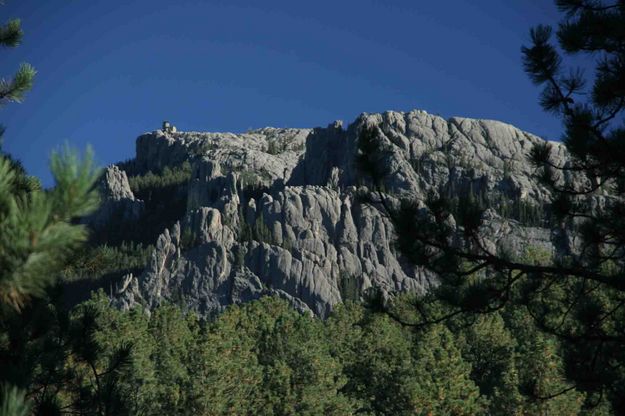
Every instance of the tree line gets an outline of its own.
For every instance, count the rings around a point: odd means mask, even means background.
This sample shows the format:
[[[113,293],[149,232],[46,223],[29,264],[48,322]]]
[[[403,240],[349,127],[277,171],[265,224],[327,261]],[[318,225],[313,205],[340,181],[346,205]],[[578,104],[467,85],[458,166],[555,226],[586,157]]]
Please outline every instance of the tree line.
[[[0,160],[0,415],[53,414],[362,414],[622,414],[625,409],[624,253],[625,131],[621,125],[625,101],[625,1],[556,0],[564,16],[557,30],[558,45],[567,53],[589,53],[596,61],[594,82],[588,90],[582,72],[564,70],[560,51],[551,43],[552,29],[541,25],[531,30],[531,45],[522,49],[524,66],[532,81],[544,87],[540,105],[564,120],[564,143],[574,159],[563,167],[552,161],[549,144],[535,146],[530,157],[539,179],[553,191],[551,226],[574,229],[581,238],[580,250],[553,257],[530,251],[523,259],[489,251],[480,243],[481,207],[470,202],[462,211],[463,246],[451,244],[456,230],[449,227],[449,200],[430,200],[426,216],[412,200],[389,206],[382,186],[374,190],[370,200],[388,214],[398,229],[397,246],[407,260],[436,271],[441,285],[425,297],[396,299],[388,304],[372,290],[366,304],[343,304],[325,322],[296,312],[283,301],[269,298],[228,309],[215,320],[204,321],[174,305],[163,305],[148,315],[140,309],[124,312],[111,308],[102,293],[69,310],[61,303],[62,285],[53,284],[88,238],[88,230],[77,221],[97,208],[99,198],[93,188],[99,174],[89,153],[82,157],[67,148],[52,155],[50,167],[56,184],[46,190],[4,151]],[[384,182],[378,161],[385,149],[376,149],[375,130],[362,132],[358,164],[377,185]],[[12,79],[0,83],[0,102],[19,102],[32,84],[36,70],[23,64]],[[16,47],[22,38],[20,22],[15,19],[0,28],[0,45]],[[585,179],[577,184],[563,183],[560,178],[572,173]],[[155,180],[146,178],[135,185],[149,189]],[[591,204],[601,195],[604,205]]]

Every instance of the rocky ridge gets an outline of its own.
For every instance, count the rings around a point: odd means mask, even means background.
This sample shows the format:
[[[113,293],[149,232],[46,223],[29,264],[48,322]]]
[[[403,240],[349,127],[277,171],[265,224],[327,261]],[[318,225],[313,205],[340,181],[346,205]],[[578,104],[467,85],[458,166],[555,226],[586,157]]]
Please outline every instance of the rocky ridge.
[[[138,171],[156,171],[188,161],[192,162],[192,174],[187,189],[187,213],[180,221],[161,233],[148,266],[139,276],[127,275],[113,297],[114,303],[123,309],[141,305],[152,308],[164,301],[180,302],[203,315],[218,313],[231,303],[245,302],[271,293],[287,299],[300,310],[324,316],[339,302],[359,299],[368,288],[375,286],[386,292],[423,292],[436,283],[436,276],[405,261],[393,247],[394,231],[389,221],[374,208],[360,202],[359,193],[367,184],[355,164],[359,132],[365,125],[377,129],[379,139],[387,150],[382,161],[388,173],[384,185],[389,193],[423,200],[427,195],[443,192],[462,197],[469,195],[500,201],[512,201],[519,206],[542,207],[549,198],[549,192],[536,181],[527,160],[531,148],[542,139],[501,122],[460,118],[445,119],[420,111],[360,115],[346,130],[339,121],[317,129],[285,129],[265,128],[240,134],[156,131],[138,137],[134,169]],[[548,229],[529,225],[489,208],[485,214],[484,239],[494,249],[504,246],[521,255],[526,246],[536,246],[546,251],[563,250],[562,236],[553,235]],[[107,201],[134,201],[125,173],[114,166],[107,171],[104,189],[116,189],[105,197]],[[561,144],[553,143],[554,157],[558,163],[566,164],[566,151]],[[127,208],[131,219],[140,210],[130,203]],[[105,209],[96,214],[101,224],[109,214]]]

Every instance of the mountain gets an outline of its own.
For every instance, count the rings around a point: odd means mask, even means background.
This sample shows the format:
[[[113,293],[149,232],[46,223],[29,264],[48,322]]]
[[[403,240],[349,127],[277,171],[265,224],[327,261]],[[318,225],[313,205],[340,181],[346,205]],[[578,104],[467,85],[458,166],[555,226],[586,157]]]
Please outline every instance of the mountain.
[[[203,315],[213,315],[233,303],[245,302],[271,293],[286,299],[298,309],[325,317],[338,302],[360,299],[368,288],[375,287],[388,294],[398,292],[424,292],[438,281],[435,275],[406,261],[394,248],[394,232],[389,220],[374,206],[363,201],[362,194],[371,185],[356,166],[359,134],[365,126],[375,128],[382,146],[389,150],[381,156],[385,172],[384,191],[396,198],[413,198],[419,201],[443,192],[455,199],[458,211],[469,197],[485,206],[483,236],[486,246],[522,256],[529,246],[548,252],[566,253],[575,243],[565,230],[552,232],[545,219],[549,209],[550,194],[536,179],[527,158],[531,148],[543,140],[502,122],[461,118],[446,119],[417,110],[404,113],[363,114],[345,129],[340,121],[315,129],[265,128],[239,134],[223,133],[180,132],[167,128],[138,136],[135,159],[108,167],[99,185],[104,199],[101,210],[85,220],[94,230],[94,238],[102,242],[127,240],[156,243],[144,271],[126,274],[111,293],[115,305],[125,310],[139,304],[151,309],[163,302],[180,302]],[[568,158],[563,144],[553,143],[553,155],[557,163],[566,164]]]

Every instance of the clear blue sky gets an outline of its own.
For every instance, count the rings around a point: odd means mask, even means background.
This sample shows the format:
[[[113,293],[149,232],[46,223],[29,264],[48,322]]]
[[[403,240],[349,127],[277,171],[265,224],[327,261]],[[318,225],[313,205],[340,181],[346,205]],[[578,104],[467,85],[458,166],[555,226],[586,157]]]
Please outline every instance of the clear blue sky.
[[[39,72],[33,89],[22,104],[10,104],[0,110],[0,121],[7,126],[4,149],[23,161],[29,172],[50,181],[47,162],[50,151],[66,141],[80,149],[91,143],[101,165],[133,157],[136,135],[156,129],[165,118],[173,122],[182,130],[238,132],[266,126],[287,127],[321,127],[338,118],[350,122],[361,112],[420,109],[446,117],[461,116],[502,120],[549,139],[559,138],[560,122],[542,111],[537,104],[539,90],[529,82],[521,67],[520,47],[528,41],[528,30],[533,24],[558,22],[559,15],[551,0],[402,1],[342,0],[327,1],[157,0],[7,0],[0,10],[3,22],[12,17],[22,18],[25,35],[22,47],[1,51],[0,75],[11,76],[21,61],[32,63]]]

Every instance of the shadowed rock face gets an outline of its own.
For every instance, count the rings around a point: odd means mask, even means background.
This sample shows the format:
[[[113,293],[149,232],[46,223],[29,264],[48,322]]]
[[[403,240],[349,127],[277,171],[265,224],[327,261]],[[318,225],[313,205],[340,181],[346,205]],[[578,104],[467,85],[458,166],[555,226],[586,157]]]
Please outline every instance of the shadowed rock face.
[[[375,286],[388,293],[406,291],[423,292],[436,283],[436,276],[405,262],[393,247],[394,232],[390,222],[375,209],[358,202],[359,189],[365,182],[355,166],[358,133],[365,125],[378,129],[380,139],[389,151],[382,162],[388,173],[384,188],[396,195],[422,200],[430,193],[445,193],[460,196],[470,193],[540,205],[549,201],[549,192],[537,183],[527,159],[530,149],[542,139],[500,122],[454,118],[448,120],[419,111],[406,113],[363,114],[345,130],[339,122],[319,129],[260,129],[241,134],[155,131],[138,137],[135,169],[157,170],[189,160],[193,166],[193,175],[188,185],[187,215],[159,237],[149,265],[140,276],[126,276],[113,301],[124,309],[140,304],[151,308],[163,301],[183,302],[188,308],[206,315],[217,313],[229,304],[252,300],[269,293],[286,298],[298,309],[325,317],[338,302],[358,299],[366,289]],[[548,251],[554,251],[556,239],[547,229],[523,226],[516,221],[502,218],[495,210],[487,210],[484,228],[485,244],[495,249],[503,247],[520,255],[527,246],[537,246]],[[567,158],[563,145],[554,143],[554,157],[563,165]]]

